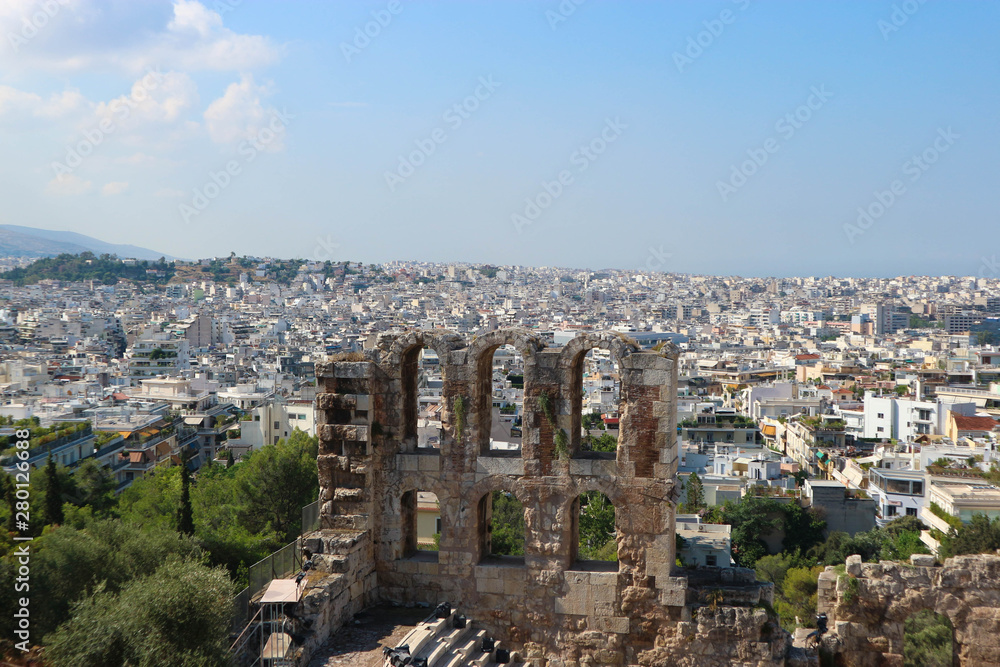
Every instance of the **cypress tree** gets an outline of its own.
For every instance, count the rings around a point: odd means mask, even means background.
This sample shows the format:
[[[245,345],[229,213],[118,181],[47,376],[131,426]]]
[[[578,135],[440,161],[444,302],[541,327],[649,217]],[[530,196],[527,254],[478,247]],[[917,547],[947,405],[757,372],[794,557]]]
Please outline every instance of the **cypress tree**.
[[[56,465],[54,459],[50,452],[47,462],[45,471],[46,487],[44,498],[45,518],[47,524],[61,524],[64,520],[62,508],[62,491],[58,476]]]
[[[178,514],[178,530],[182,533],[192,536],[194,532],[193,513],[190,496],[190,473],[188,465],[188,456],[186,451],[182,454],[181,461],[181,477],[182,481],[181,502]]]
[[[0,474],[0,486],[2,486],[2,494],[8,505],[9,513],[5,525],[7,532],[15,532],[16,500],[16,489],[14,483],[8,474]]]

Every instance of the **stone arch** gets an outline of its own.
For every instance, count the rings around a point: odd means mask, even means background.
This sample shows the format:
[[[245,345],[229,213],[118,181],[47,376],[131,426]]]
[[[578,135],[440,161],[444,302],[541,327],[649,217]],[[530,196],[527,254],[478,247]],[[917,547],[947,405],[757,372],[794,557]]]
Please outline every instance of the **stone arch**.
[[[431,332],[420,330],[414,330],[395,337],[384,354],[382,364],[400,384],[398,415],[399,419],[399,433],[402,451],[411,452],[416,450],[417,438],[418,392],[417,383],[418,379],[417,366],[420,352],[425,348],[431,348],[438,356],[443,378],[447,381],[452,350],[464,346],[464,339],[451,332]],[[451,430],[450,407],[447,397],[443,395],[441,416],[442,430],[446,437],[442,437],[439,453],[446,458],[450,451],[450,437],[447,437]]]
[[[525,403],[532,393],[535,380],[535,354],[545,348],[547,344],[539,337],[526,329],[512,328],[494,331],[475,338],[468,347],[468,362],[474,365],[474,380],[472,386],[473,397],[470,402],[473,414],[472,422],[475,426],[475,436],[470,439],[477,455],[490,453],[489,443],[492,424],[492,365],[494,351],[504,345],[512,345],[522,357],[525,366],[524,389]]]
[[[846,572],[842,573],[831,567],[820,574],[818,610],[829,615],[831,628],[836,628],[837,636],[830,646],[838,653],[838,664],[852,665],[873,664],[902,664],[904,649],[904,623],[913,613],[928,610],[947,617],[953,626],[952,651],[956,665],[1000,665],[1000,644],[994,639],[1000,635],[1000,556],[993,554],[951,557],[942,565],[933,565],[933,556],[912,556],[912,564],[890,562],[862,563],[858,555],[847,558]]]
[[[610,332],[588,333],[579,334],[565,345],[560,354],[559,365],[564,377],[569,377],[570,386],[564,389],[570,408],[570,439],[569,448],[572,457],[581,452],[582,400],[583,366],[585,355],[593,349],[607,350],[616,364],[624,381],[624,358],[639,350],[637,346],[623,335]]]
[[[615,525],[619,540],[627,532],[628,520],[628,496],[612,479],[590,477],[575,478],[562,498],[557,510],[557,517],[561,517],[563,547],[562,552],[567,566],[579,567],[581,562],[578,551],[580,538],[579,534],[580,498],[584,493],[597,492],[603,494],[611,503],[615,510]]]
[[[416,550],[417,511],[416,502],[416,494],[421,491],[434,493],[438,500],[442,521],[442,543],[446,542],[444,527],[453,525],[449,520],[450,508],[454,503],[447,486],[437,476],[415,472],[399,476],[396,483],[388,488],[384,502],[391,505],[381,514],[385,517],[395,517],[392,523],[397,525],[385,526],[395,538],[390,546],[393,559],[406,558],[413,555]]]
[[[525,531],[525,554],[528,551],[533,528],[531,524],[529,510],[531,497],[526,487],[519,479],[498,475],[494,475],[483,479],[468,489],[464,496],[463,504],[475,512],[475,523],[474,562],[479,562],[489,556],[491,551],[491,542],[492,494],[496,491],[502,491],[512,494],[522,505],[524,509]]]

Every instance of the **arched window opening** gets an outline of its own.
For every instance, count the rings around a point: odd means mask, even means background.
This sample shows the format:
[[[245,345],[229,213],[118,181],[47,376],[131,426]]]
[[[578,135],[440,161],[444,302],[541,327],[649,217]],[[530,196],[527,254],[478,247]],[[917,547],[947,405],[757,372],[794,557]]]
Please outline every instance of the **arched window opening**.
[[[574,520],[573,542],[575,548],[574,561],[574,569],[606,571],[616,571],[618,566],[616,516],[615,507],[603,493],[594,491],[582,493],[574,502],[573,514]]]
[[[414,490],[403,494],[401,498],[401,537],[402,543],[401,558],[437,562],[442,528],[439,498],[433,492]]]
[[[439,451],[443,432],[442,416],[443,412],[443,372],[439,357],[433,349],[416,347],[404,354],[402,365],[403,403],[403,438],[408,448],[423,452]]]
[[[574,450],[576,456],[582,458],[615,458],[619,441],[619,410],[621,379],[619,367],[607,350],[594,348],[579,357],[574,367],[572,391]]]
[[[487,416],[488,421],[481,435],[481,453],[490,456],[519,456],[521,452],[525,371],[523,358],[511,344],[496,347],[491,354],[485,354],[480,362],[480,414]]]
[[[523,564],[525,549],[525,517],[523,504],[511,493],[503,491],[495,491],[484,495],[478,505],[478,524],[480,528],[480,549],[482,562],[491,563]]]
[[[954,659],[954,632],[952,624],[947,617],[929,610],[922,610],[909,617],[904,624],[904,667],[950,667],[958,662]]]

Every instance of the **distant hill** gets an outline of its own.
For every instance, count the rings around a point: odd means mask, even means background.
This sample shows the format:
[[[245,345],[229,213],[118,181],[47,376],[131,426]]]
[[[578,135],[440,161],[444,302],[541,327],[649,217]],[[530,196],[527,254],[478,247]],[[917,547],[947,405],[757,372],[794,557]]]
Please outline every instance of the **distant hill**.
[[[162,285],[168,283],[175,273],[174,265],[165,261],[161,263],[142,260],[126,263],[113,256],[97,257],[88,250],[83,254],[60,254],[54,257],[44,257],[37,259],[27,266],[0,273],[0,279],[11,280],[17,285],[32,285],[42,280],[51,279],[69,282],[80,282],[90,280],[95,280],[102,284],[113,285],[121,279]]]
[[[65,253],[76,254],[89,251],[97,255],[110,254],[123,258],[154,260],[164,257],[168,260],[177,259],[169,255],[133,245],[108,243],[76,232],[46,230],[14,225],[0,225],[0,256],[44,257],[57,255]]]

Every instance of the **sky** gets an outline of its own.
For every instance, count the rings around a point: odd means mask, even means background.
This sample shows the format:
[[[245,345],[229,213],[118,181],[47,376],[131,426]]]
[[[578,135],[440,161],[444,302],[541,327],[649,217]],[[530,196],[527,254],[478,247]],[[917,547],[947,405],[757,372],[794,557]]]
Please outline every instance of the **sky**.
[[[758,276],[976,275],[997,253],[1000,92],[1000,3],[904,0],[859,2],[553,0],[321,2],[244,0],[5,0],[0,3],[0,223],[76,232],[186,258],[236,254],[324,260],[462,262]]]

